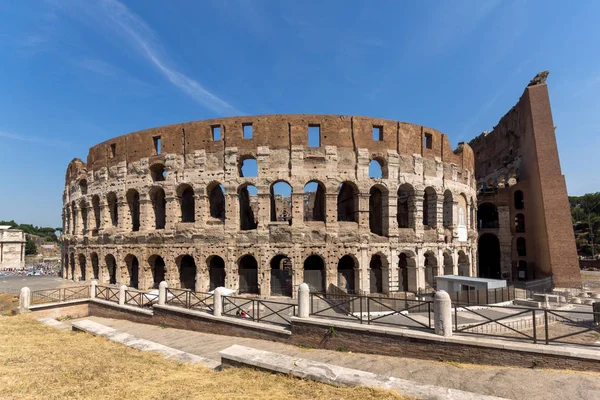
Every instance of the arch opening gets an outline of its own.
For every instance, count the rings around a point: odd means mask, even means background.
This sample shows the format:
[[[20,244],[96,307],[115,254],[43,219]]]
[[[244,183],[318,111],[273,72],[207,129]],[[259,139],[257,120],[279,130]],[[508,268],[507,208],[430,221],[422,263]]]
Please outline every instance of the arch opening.
[[[326,198],[325,193],[326,193],[324,185],[320,182],[316,181],[310,181],[304,186],[304,221],[326,221]]]
[[[90,259],[91,257],[92,271],[92,278],[97,280],[98,278],[99,280],[99,263],[98,254],[94,252],[94,253],[91,254]]]
[[[458,272],[459,276],[470,276],[470,265],[468,257],[466,253],[465,252],[461,250],[458,254]]]
[[[293,289],[292,284],[292,261],[285,255],[278,255],[272,258],[270,265],[271,267],[271,295],[292,297],[292,293]]]
[[[399,187],[397,194],[397,222],[399,228],[414,228],[414,190],[412,186],[408,184],[404,184]]]
[[[387,223],[386,219],[387,201],[387,193],[383,191],[377,186],[373,186],[370,190],[369,195],[369,224],[371,233],[381,236],[385,235],[387,230],[386,227]]]
[[[152,287],[155,289],[159,288],[160,282],[165,281],[166,275],[166,265],[164,259],[160,256],[154,255],[150,257],[149,262],[151,270],[152,276],[152,283],[153,281]]]
[[[109,212],[111,223],[113,227],[117,227],[118,225],[118,210],[117,197],[115,193],[111,192],[107,194],[107,204]]]
[[[151,179],[152,177],[153,182],[158,182],[167,180],[166,179],[166,173],[164,164],[160,163],[158,163],[151,166],[150,169]]]
[[[225,265],[224,259],[219,256],[213,256],[208,259],[209,279],[209,290],[212,291],[218,287],[225,287],[225,278],[226,276]]]
[[[423,203],[423,226],[428,227],[433,227],[437,226],[437,195],[435,191],[432,187],[428,187],[424,190]]]
[[[369,272],[370,289],[370,293],[378,294],[382,294],[386,288],[387,269],[384,270],[384,267],[381,256],[376,254],[371,257]]]
[[[514,205],[515,209],[520,210],[524,209],[524,199],[523,192],[520,190],[518,190],[514,192]]]
[[[127,271],[129,278],[129,287],[137,289],[139,288],[139,259],[135,256],[130,254],[125,258],[125,262],[127,267]]]
[[[131,218],[131,228],[133,232],[139,231],[140,227],[140,195],[135,189],[131,189],[127,192],[126,196]]]
[[[526,246],[526,239],[522,237],[520,237],[516,239],[516,243],[517,255],[520,257],[524,257],[527,255]]]
[[[320,256],[316,255],[311,255],[305,259],[303,269],[303,279],[305,283],[309,286],[311,292],[325,293],[325,265],[323,260]]]
[[[432,252],[428,252],[424,255],[424,259],[425,279],[426,286],[429,290],[437,288],[436,287],[435,277],[438,275],[438,270],[437,259]]]
[[[81,253],[78,257],[80,272],[80,281],[85,281],[86,279],[86,257],[82,254]]]
[[[252,230],[257,229],[258,221],[258,211],[259,207],[258,202],[258,191],[256,187],[252,185],[243,185],[239,190],[238,195],[239,201],[240,223],[240,230]]]
[[[369,178],[372,179],[380,179],[384,178],[384,166],[383,168],[384,163],[381,161],[377,159],[372,159],[369,164]]]
[[[515,216],[515,232],[518,233],[524,233],[525,231],[525,219],[524,214],[523,214],[520,213]]]
[[[113,285],[117,283],[116,265],[116,261],[114,256],[110,254],[105,257],[105,261],[107,269],[108,275],[108,283]]]
[[[208,195],[209,203],[210,217],[224,221],[226,216],[225,205],[225,191],[223,185],[218,183],[214,183],[208,187]]]
[[[452,256],[453,255],[448,252],[444,252],[443,255],[444,267],[444,271],[443,275],[453,275],[454,273],[454,265]]]
[[[97,232],[100,228],[101,219],[100,216],[101,216],[100,211],[100,199],[98,195],[94,195],[92,198],[92,207],[94,218],[94,230]]]
[[[249,156],[241,159],[239,170],[240,177],[258,177],[258,169],[257,160],[253,157]]]
[[[492,234],[487,233],[480,236],[478,243],[478,276],[484,278],[501,279],[500,250],[500,245],[497,236]]]
[[[150,196],[154,215],[155,229],[164,229],[166,224],[166,204],[165,193],[163,189],[159,187],[152,189]]]
[[[339,185],[338,189],[337,206],[338,216],[337,220],[341,222],[358,222],[358,189],[353,183],[345,182]]]
[[[180,207],[181,217],[181,223],[191,223],[195,222],[195,201],[194,192],[193,188],[189,185],[181,185],[178,190],[178,195]]]
[[[446,190],[444,193],[443,212],[443,226],[450,229],[454,224],[453,219],[453,203],[454,201],[453,196],[450,190]]]
[[[193,257],[189,255],[185,255],[180,257],[178,262],[179,272],[180,287],[183,289],[189,289],[194,291],[196,287],[196,266],[195,261]]]
[[[271,197],[271,221],[284,222],[291,224],[292,218],[292,187],[286,182],[280,181],[273,184],[270,191]]]
[[[477,216],[479,223],[479,229],[493,229],[499,227],[498,216],[498,211],[497,206],[491,203],[482,203],[479,207],[477,211]]]
[[[337,269],[338,271],[338,287],[343,290],[350,294],[354,294],[356,286],[355,278],[356,278],[355,270],[357,267],[354,258],[350,255],[345,255],[339,260]]]
[[[258,267],[256,259],[250,255],[245,255],[240,259],[239,264],[239,294],[259,294],[258,279]]]

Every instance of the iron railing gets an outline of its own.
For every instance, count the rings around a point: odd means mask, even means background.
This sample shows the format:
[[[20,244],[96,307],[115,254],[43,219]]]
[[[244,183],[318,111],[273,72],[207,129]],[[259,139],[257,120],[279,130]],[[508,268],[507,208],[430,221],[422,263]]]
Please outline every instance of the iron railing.
[[[338,319],[365,324],[378,324],[426,329],[432,329],[433,309],[433,301],[379,296],[361,296],[336,293],[332,295],[320,293],[310,293],[310,315],[324,317],[331,319]]]
[[[297,304],[274,301],[231,296],[222,296],[223,306],[222,311],[222,315],[247,319],[257,322],[268,323],[278,325],[287,326],[291,325],[291,317],[297,315]]]
[[[41,290],[31,291],[32,304],[36,304],[54,302],[62,302],[80,299],[85,299],[90,297],[90,287],[87,285],[83,286],[80,286]]]
[[[214,295],[210,293],[199,292],[195,292],[188,289],[181,289],[167,288],[165,304],[168,305],[190,309],[204,311],[213,311],[213,301]]]
[[[545,339],[545,344],[556,343],[567,343],[571,344],[600,346],[600,312],[560,310],[554,310],[546,309],[544,311]],[[566,338],[576,338],[576,341],[565,341]],[[555,322],[553,327],[550,322]]]
[[[158,295],[149,295],[148,293],[133,289],[128,288],[125,292],[125,297],[124,304],[141,308],[151,308],[154,303],[158,301]]]
[[[120,291],[118,287],[105,286],[101,285],[96,285],[96,298],[108,301],[115,302],[119,302]]]

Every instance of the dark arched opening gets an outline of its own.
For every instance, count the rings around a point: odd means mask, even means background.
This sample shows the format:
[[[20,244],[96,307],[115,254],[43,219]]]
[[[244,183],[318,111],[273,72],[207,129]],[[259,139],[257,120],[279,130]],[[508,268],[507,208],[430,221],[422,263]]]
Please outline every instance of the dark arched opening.
[[[156,182],[161,181],[165,181],[166,177],[166,173],[165,168],[163,164],[157,163],[159,164],[155,164],[150,167],[150,173],[153,181]]]
[[[350,294],[355,294],[355,271],[356,267],[354,258],[349,255],[345,255],[339,260],[338,265],[338,286],[343,290]]]
[[[140,195],[136,190],[132,189],[127,192],[126,197],[131,217],[132,231],[139,231],[140,227]]]
[[[287,222],[291,224],[292,218],[292,187],[286,182],[280,181],[273,184],[270,191],[271,209],[271,221]]]
[[[482,203],[479,207],[477,211],[477,216],[479,223],[479,229],[491,229],[499,227],[498,220],[498,211],[497,206],[491,203]]]
[[[499,240],[494,234],[484,234],[479,238],[478,245],[478,276],[484,278],[501,279],[500,249]]]
[[[520,213],[515,216],[515,229],[516,233],[524,233],[525,231],[525,218],[523,214]]]
[[[162,188],[153,188],[150,194],[154,215],[155,223],[155,229],[164,229],[166,222],[166,206],[165,193]]]
[[[315,181],[311,181],[304,186],[304,221],[325,221],[326,209],[325,193],[325,188],[322,183]]]
[[[94,218],[94,229],[97,231],[100,227],[100,199],[98,195],[96,195],[92,197],[92,207]]]
[[[95,279],[99,279],[99,262],[97,252],[96,254],[95,252],[91,254],[92,272],[92,278]]]
[[[338,189],[337,205],[338,217],[338,221],[353,222],[358,222],[358,190],[354,184],[347,182],[343,182]]]
[[[431,289],[435,289],[436,287],[435,277],[438,275],[438,268],[437,259],[433,253],[426,253],[424,257],[425,281],[426,285]]]
[[[527,279],[527,262],[524,260],[520,260],[519,262],[518,260],[517,273],[517,277],[519,281],[523,281]]]
[[[432,187],[428,187],[424,189],[423,206],[423,225],[426,226],[433,227],[437,226],[437,195],[435,191]]]
[[[304,274],[303,279],[305,283],[309,286],[311,292],[325,293],[325,268],[323,260],[320,256],[316,255],[310,255],[304,262]]]
[[[81,253],[78,257],[80,272],[80,281],[85,281],[86,279],[86,259],[84,255],[82,254]]]
[[[399,281],[398,286],[400,290],[404,291],[408,291],[409,287],[408,283],[408,256],[404,253],[399,254]]]
[[[150,257],[149,262],[152,274],[153,282],[153,288],[159,288],[160,282],[165,281],[166,270],[165,269],[165,262],[163,258],[156,255]]]
[[[382,263],[381,256],[377,255],[373,255],[370,262],[370,293],[374,293],[378,294],[383,293],[384,288],[383,282],[384,278],[383,273],[383,267]]]
[[[369,218],[370,232],[383,237],[384,231],[384,214],[383,193],[379,188],[374,186],[370,189],[369,204]]]
[[[519,210],[524,209],[524,199],[523,192],[519,190],[518,190],[514,192],[514,205],[515,209]]]
[[[272,258],[270,265],[271,267],[271,295],[287,296],[292,297],[292,262],[286,255],[278,255]]]
[[[259,294],[258,279],[258,267],[256,259],[250,255],[245,255],[240,259],[239,264],[239,293],[255,294]]]
[[[117,228],[118,224],[118,207],[116,194],[114,192],[110,192],[107,196],[107,204],[110,216],[112,226]]]
[[[258,201],[257,188],[252,185],[243,185],[239,190],[238,196],[239,198],[240,224],[240,230],[253,230],[257,228],[258,206]]]
[[[114,256],[110,254],[105,257],[106,267],[107,265],[108,278],[109,284],[115,284],[117,283],[116,274],[116,261],[114,257]]]
[[[137,289],[139,286],[139,263],[138,258],[132,255],[128,255],[125,260],[127,266],[129,278],[129,287]]]
[[[178,190],[178,194],[180,206],[181,216],[181,222],[186,223],[191,223],[195,222],[195,204],[194,191],[192,187],[188,185],[182,185]]]
[[[185,255],[179,259],[179,269],[180,287],[184,289],[189,289],[193,291],[195,290],[196,282],[196,265],[193,257],[189,255]]]
[[[218,219],[224,222],[225,218],[225,203],[224,190],[223,186],[215,182],[208,187],[208,195],[209,203],[210,217]]]
[[[444,193],[443,212],[443,227],[450,227],[454,224],[453,221],[453,196],[450,190],[446,190]]]
[[[516,241],[517,255],[520,257],[524,257],[527,255],[526,246],[526,239],[522,237],[520,237],[516,239]]]
[[[414,208],[413,201],[414,203],[414,190],[412,186],[408,184],[402,184],[398,190],[397,195],[397,220],[399,228],[414,228],[413,210]]]
[[[221,257],[217,256],[211,256],[208,262],[209,274],[209,290],[211,291],[219,287],[225,287],[225,278],[226,274],[225,269],[225,262]]]

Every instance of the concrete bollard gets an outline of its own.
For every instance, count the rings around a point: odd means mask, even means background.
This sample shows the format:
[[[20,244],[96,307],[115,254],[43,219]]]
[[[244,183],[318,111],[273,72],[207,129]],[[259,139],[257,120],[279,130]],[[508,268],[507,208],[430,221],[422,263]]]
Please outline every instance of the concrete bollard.
[[[126,291],[128,288],[126,285],[122,285],[121,287],[120,285],[119,300],[119,305],[125,305],[125,301]]]
[[[23,287],[20,292],[19,301],[19,312],[22,313],[28,312],[31,304],[31,292],[29,288],[27,287]]]
[[[90,284],[90,298],[92,299],[96,298],[97,288],[98,283],[96,280],[92,280]]]
[[[300,283],[298,290],[298,317],[303,318],[309,318],[310,312],[310,291],[309,286],[305,283]]]
[[[452,306],[450,297],[448,293],[442,290],[438,290],[434,296],[434,318],[435,334],[447,337],[452,336]]]
[[[158,304],[160,305],[164,305],[166,304],[167,294],[168,283],[165,281],[161,281],[159,285],[159,291]]]
[[[222,289],[223,288],[219,287],[214,290],[213,305],[213,315],[216,316],[221,317],[222,315],[223,304],[222,299]]]

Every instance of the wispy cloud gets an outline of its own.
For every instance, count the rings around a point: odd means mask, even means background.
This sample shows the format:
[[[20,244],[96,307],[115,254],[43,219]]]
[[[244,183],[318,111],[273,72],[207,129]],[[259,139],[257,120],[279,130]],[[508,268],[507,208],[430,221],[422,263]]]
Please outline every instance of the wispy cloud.
[[[221,115],[244,114],[227,102],[208,90],[196,80],[179,71],[168,56],[155,32],[151,28],[143,19],[117,0],[102,0],[96,3],[85,1],[66,1],[62,0],[51,2],[74,18],[81,20],[86,23],[90,23],[94,27],[103,30],[103,34],[112,33],[121,37],[141,56],[152,63],[154,67],[166,77],[169,82],[203,106]],[[100,66],[96,66],[98,71],[111,72]]]
[[[53,147],[64,147],[68,145],[67,143],[59,140],[50,140],[34,136],[25,135],[17,134],[0,130],[0,138],[3,138],[13,140],[21,141],[34,144],[38,144]]]

